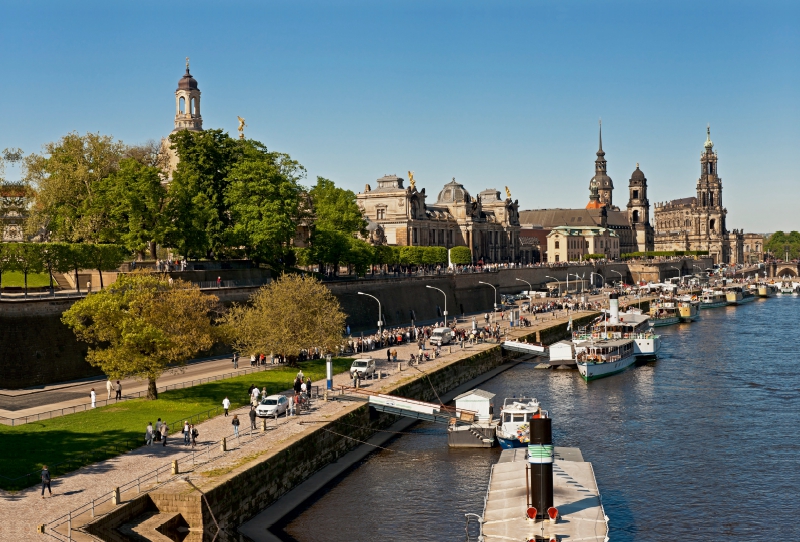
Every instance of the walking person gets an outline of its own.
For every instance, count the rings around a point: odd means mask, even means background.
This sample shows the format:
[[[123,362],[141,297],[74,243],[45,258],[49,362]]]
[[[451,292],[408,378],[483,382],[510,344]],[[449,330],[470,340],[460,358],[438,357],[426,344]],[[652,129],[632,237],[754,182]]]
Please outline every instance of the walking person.
[[[251,403],[253,406],[257,406],[259,402],[259,390],[257,386],[254,386],[254,387],[251,393]]]
[[[151,446],[153,442],[154,436],[154,431],[153,427],[152,422],[148,422],[145,435],[146,444],[147,446]]]
[[[233,367],[235,370],[238,369],[238,360],[239,358],[236,352],[235,354],[234,352],[232,362],[233,363]]]
[[[251,406],[249,416],[251,424],[251,430],[255,430],[256,428],[256,412],[255,407]]]
[[[224,409],[224,415],[226,418],[229,414],[228,412],[231,404],[230,401],[227,396],[226,396],[222,403],[222,405]]]
[[[107,400],[110,400],[113,387],[113,383],[112,383],[111,379],[108,379],[106,383],[107,395]]]
[[[51,476],[49,471],[47,465],[43,465],[41,473],[42,488],[41,493],[41,498],[44,499],[44,493],[46,487],[49,493],[52,498],[51,481]]]
[[[117,380],[116,383],[115,387],[116,393],[115,400],[121,400],[122,398],[122,388],[120,380]]]
[[[90,395],[91,404],[91,408],[96,408],[96,393],[94,388],[91,388]]]
[[[169,434],[168,424],[164,423],[162,423],[161,428],[160,435],[161,433],[162,446],[166,446],[168,434]]]
[[[238,415],[234,415],[231,423],[232,423],[234,430],[234,436],[238,438],[239,436],[239,428],[240,422],[238,418]]]
[[[307,378],[306,383],[306,388],[308,395],[309,399],[311,398],[312,388],[312,382],[310,378]]]
[[[160,416],[157,420],[155,427],[154,440],[156,442],[160,442],[161,440],[161,428],[162,422]]]
[[[185,420],[183,429],[184,441],[185,445],[189,445],[190,443],[190,427],[188,421],[189,420]]]
[[[196,440],[199,435],[199,432],[193,423],[190,427],[191,441],[191,445],[193,449],[196,445]]]

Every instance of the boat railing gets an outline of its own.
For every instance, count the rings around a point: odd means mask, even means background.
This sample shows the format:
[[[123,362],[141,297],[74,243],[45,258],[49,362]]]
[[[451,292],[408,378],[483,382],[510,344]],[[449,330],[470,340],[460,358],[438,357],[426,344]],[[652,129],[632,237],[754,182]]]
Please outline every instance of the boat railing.
[[[589,341],[590,340],[621,339],[652,339],[657,336],[653,333],[649,332],[641,333],[631,333],[609,332],[598,332],[596,333],[573,333],[573,340]]]

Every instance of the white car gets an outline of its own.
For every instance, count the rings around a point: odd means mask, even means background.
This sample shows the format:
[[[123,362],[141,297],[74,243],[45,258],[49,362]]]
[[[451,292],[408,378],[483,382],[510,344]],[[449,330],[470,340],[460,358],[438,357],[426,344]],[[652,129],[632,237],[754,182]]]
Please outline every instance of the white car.
[[[358,372],[363,379],[375,373],[376,369],[376,364],[374,359],[368,358],[363,358],[354,360],[351,366],[350,370],[351,376],[354,372]]]
[[[278,415],[285,413],[289,406],[289,399],[283,395],[271,395],[261,400],[259,404],[256,408],[256,415],[260,417],[273,417],[277,414]]]

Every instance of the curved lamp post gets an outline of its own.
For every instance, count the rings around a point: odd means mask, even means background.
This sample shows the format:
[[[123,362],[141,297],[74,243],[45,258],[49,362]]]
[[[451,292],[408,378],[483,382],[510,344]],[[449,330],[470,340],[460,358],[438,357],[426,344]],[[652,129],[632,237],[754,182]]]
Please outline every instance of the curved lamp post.
[[[580,275],[573,273],[572,274],[568,273],[567,276],[567,280],[570,275],[575,276],[580,282],[581,280],[581,295],[583,292],[583,280]]]
[[[617,274],[620,275],[620,283],[621,285],[624,284],[624,278],[623,274],[617,271],[613,270],[609,270],[609,271]]]
[[[359,296],[360,295],[364,295],[370,297],[374,299],[378,302],[379,308],[379,318],[377,323],[378,325],[378,331],[379,337],[381,334],[381,328],[383,323],[382,320],[382,310],[381,303],[378,298],[370,294],[369,294],[362,292],[357,292]]]
[[[444,291],[438,288],[428,285],[426,285],[426,288],[433,289],[439,291],[444,297],[444,313],[443,311],[444,319],[444,327],[447,327],[447,314],[448,316],[447,307],[446,295]]]
[[[559,296],[559,298],[561,294],[560,287],[560,280],[555,278],[555,277],[550,276],[546,276],[546,278],[550,278],[554,280],[558,283]]]
[[[479,284],[482,284],[487,285],[493,288],[494,292],[494,307],[496,310],[497,306],[497,288],[493,285],[482,281],[478,281]]]
[[[595,272],[590,272],[590,280],[592,276],[592,275],[596,275],[600,277],[602,280],[601,288],[604,286],[606,281],[604,276],[602,274]]]

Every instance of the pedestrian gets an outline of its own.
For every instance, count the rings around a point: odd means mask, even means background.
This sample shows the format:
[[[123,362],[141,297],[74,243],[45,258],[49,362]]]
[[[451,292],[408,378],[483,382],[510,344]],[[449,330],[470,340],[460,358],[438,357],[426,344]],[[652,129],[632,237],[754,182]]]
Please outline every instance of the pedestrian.
[[[108,379],[106,383],[107,395],[107,400],[110,400],[113,387],[113,383],[112,383],[111,379]]]
[[[46,487],[49,493],[52,498],[51,481],[51,476],[49,471],[47,465],[43,465],[41,473],[42,488],[41,493],[41,498],[44,499],[44,493]]]
[[[387,363],[392,361],[391,360],[392,354],[391,349],[387,349]]]
[[[250,398],[252,406],[257,406],[259,402],[259,390],[257,386],[254,386],[254,387],[251,393],[251,398]]]
[[[238,361],[239,357],[237,353],[234,353],[233,356],[233,367],[234,369],[238,369]]]
[[[224,409],[224,416],[226,417],[228,416],[228,412],[231,404],[230,401],[227,396],[226,396],[222,403],[222,405]]]
[[[152,422],[148,422],[145,435],[146,444],[147,446],[151,446],[152,445],[154,436],[153,431],[153,427]]]
[[[312,383],[310,378],[307,378],[306,383],[306,387],[309,399],[311,398],[312,388]]]
[[[91,293],[91,281],[87,281],[86,285],[87,291],[87,293]]]
[[[164,423],[162,423],[161,428],[160,435],[161,433],[162,446],[166,446],[168,434],[169,434],[168,424]]]
[[[94,388],[91,388],[90,395],[91,404],[91,408],[96,408],[96,393]]]
[[[185,445],[189,445],[190,443],[190,438],[191,436],[190,431],[190,427],[188,421],[189,420],[185,420],[183,430],[182,432],[184,436],[184,441]]]
[[[302,382],[302,377],[298,376],[295,380],[293,388],[295,392],[295,394],[299,394],[301,392]]]
[[[302,382],[300,388],[300,393],[302,394],[306,394],[307,392],[307,387],[305,382]]]
[[[196,440],[199,435],[199,432],[193,423],[190,427],[191,441],[191,445],[193,449],[196,445]]]
[[[394,349],[392,349],[392,357],[394,362],[398,361],[397,360],[397,352],[396,348]]]
[[[256,412],[255,407],[251,405],[249,416],[251,424],[251,429],[254,430],[256,429]]]
[[[161,441],[161,427],[162,423],[161,418],[158,418],[156,424],[155,428],[154,439],[157,443]]]
[[[221,278],[219,275],[217,278],[217,287],[220,288],[221,286]]]
[[[256,358],[255,354],[251,354],[250,359],[251,368],[252,367],[254,367],[256,362]]]
[[[302,369],[297,373],[296,377],[300,379],[303,379],[304,377],[304,373],[303,375]]]
[[[117,380],[116,383],[115,387],[116,393],[115,400],[121,400],[122,398],[122,388],[120,380]]]
[[[239,437],[239,428],[240,422],[238,418],[238,415],[234,415],[231,423],[232,423],[234,430],[234,436]]]

